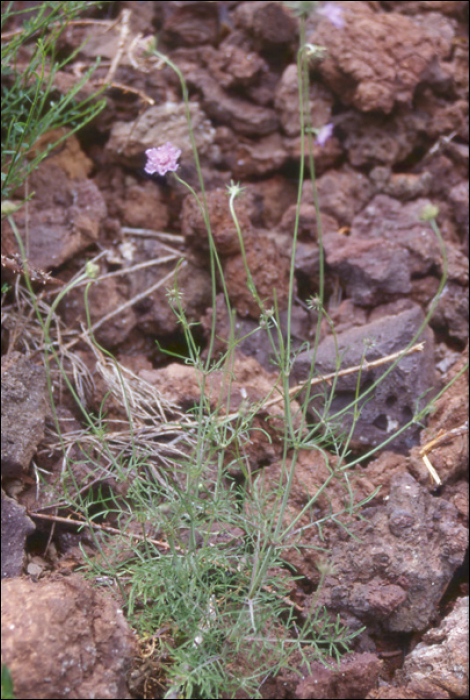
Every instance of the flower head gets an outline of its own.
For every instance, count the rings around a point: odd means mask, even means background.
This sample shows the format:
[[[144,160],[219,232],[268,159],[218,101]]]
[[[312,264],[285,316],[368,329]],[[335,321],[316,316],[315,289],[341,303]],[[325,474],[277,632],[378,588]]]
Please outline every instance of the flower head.
[[[434,219],[438,216],[439,212],[439,208],[435,205],[430,202],[424,206],[420,214],[420,219],[424,221],[430,221]]]
[[[89,260],[86,264],[85,271],[87,276],[91,279],[95,279],[99,276],[100,270],[100,266],[95,263]]]
[[[328,2],[316,11],[321,15],[329,19],[333,23],[335,27],[340,28],[344,27],[343,9],[337,5],[333,2]]]
[[[181,150],[175,147],[170,141],[159,147],[147,149],[145,153],[147,157],[147,162],[144,169],[148,174],[152,174],[157,173],[162,176],[171,171],[175,171],[179,168],[178,159],[181,155]]]
[[[329,123],[317,130],[316,135],[315,143],[322,147],[324,146],[326,142],[330,139],[333,134],[334,126],[332,123]]]

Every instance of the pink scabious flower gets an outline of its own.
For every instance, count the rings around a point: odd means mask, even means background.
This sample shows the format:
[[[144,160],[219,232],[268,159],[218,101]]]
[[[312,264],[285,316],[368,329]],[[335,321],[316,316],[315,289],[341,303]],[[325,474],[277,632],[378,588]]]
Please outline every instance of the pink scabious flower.
[[[181,155],[181,150],[175,147],[170,141],[159,147],[147,149],[145,153],[147,157],[147,162],[144,169],[148,174],[152,174],[157,173],[162,176],[171,171],[175,171],[179,168],[178,159]]]
[[[343,9],[337,5],[333,2],[328,2],[316,11],[321,15],[329,19],[333,23],[335,27],[339,28],[343,27],[345,23],[343,17]]]
[[[316,136],[315,143],[322,147],[324,146],[326,142],[330,139],[333,134],[334,129],[334,125],[331,123],[329,123],[317,130]]]

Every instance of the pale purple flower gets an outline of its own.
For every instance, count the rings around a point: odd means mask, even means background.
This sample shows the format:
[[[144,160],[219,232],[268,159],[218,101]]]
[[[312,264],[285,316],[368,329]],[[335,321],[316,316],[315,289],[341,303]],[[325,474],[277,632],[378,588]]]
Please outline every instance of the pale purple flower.
[[[337,5],[333,2],[328,2],[316,11],[321,15],[329,19],[333,23],[335,27],[340,28],[344,27],[343,9]]]
[[[324,146],[326,142],[330,139],[333,134],[334,129],[334,125],[331,123],[329,123],[317,130],[316,136],[315,143],[322,147]]]
[[[147,149],[145,153],[148,159],[144,169],[149,174],[157,173],[162,176],[171,171],[175,171],[179,168],[178,159],[181,155],[181,150],[175,147],[170,141],[159,147]]]

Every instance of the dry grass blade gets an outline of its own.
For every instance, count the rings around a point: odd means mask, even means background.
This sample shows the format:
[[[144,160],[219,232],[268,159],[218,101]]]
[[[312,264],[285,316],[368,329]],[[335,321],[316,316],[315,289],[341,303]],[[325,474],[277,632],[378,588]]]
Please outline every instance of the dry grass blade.
[[[122,406],[128,405],[131,410],[131,417],[136,426],[147,425],[149,421],[154,423],[168,423],[167,412],[182,420],[184,416],[177,404],[168,400],[155,388],[139,377],[129,369],[108,358],[88,339],[89,345],[96,357],[96,369],[105,381],[106,385],[113,396]]]

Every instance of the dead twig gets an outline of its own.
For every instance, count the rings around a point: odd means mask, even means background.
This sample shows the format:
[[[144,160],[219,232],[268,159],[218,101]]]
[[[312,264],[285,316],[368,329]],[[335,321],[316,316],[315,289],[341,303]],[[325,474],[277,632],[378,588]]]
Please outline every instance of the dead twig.
[[[102,275],[96,280],[98,282],[115,277],[128,275],[145,268],[161,265],[179,259],[180,255],[175,251],[176,254],[174,254],[160,258],[140,263],[133,266]],[[88,284],[90,280],[86,279],[75,286],[78,287]]]
[[[107,89],[113,88],[121,90],[124,93],[129,93],[137,95],[144,102],[145,102],[151,106],[155,104],[155,100],[154,100],[141,90],[138,89],[125,84],[113,81],[113,82],[107,84]],[[105,80],[101,81],[99,80],[100,84],[105,82]]]
[[[170,550],[170,545],[166,542],[152,539],[136,533],[124,533],[117,529],[107,526],[97,524],[90,521],[81,521],[59,516],[42,514],[34,512],[28,510],[28,515],[33,518],[45,520],[55,523],[60,523],[70,525],[77,527],[86,527],[105,532],[110,534],[121,535],[125,534],[125,536],[153,544],[166,550]],[[175,550],[182,552],[183,550],[175,545]]]
[[[453,438],[463,435],[468,432],[469,429],[468,420],[465,423],[458,427],[442,433],[424,445],[420,450],[420,455],[433,480],[434,480],[436,484],[441,485],[442,481],[427,455],[435,448]]]
[[[122,233],[125,235],[141,237],[148,237],[155,238],[172,242],[176,245],[183,245],[185,242],[185,238],[181,235],[147,229],[124,227],[122,227]]]
[[[424,343],[417,343],[406,352],[400,351],[373,361],[364,360],[362,364],[354,366],[312,379],[309,386],[314,386],[331,380],[337,377],[341,377],[356,373],[360,371],[365,371],[392,362],[402,356],[406,356],[418,352],[422,352],[424,348]],[[293,386],[289,391],[289,398],[294,397],[297,393],[306,388],[306,383]],[[267,402],[264,406],[267,408],[281,402],[284,398],[282,395]]]
[[[115,74],[123,54],[129,33],[130,29],[129,24],[131,13],[130,9],[124,9],[120,18],[120,35],[118,47],[115,55],[112,60],[111,65],[107,74],[102,83],[111,83]]]

